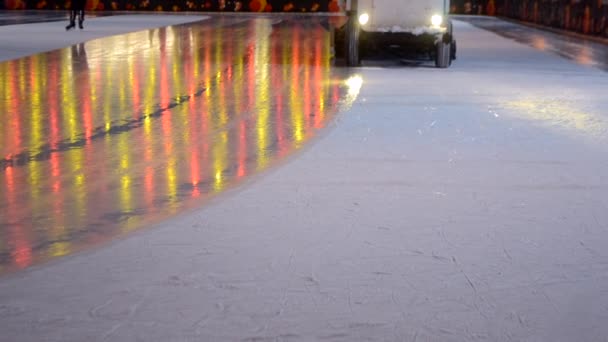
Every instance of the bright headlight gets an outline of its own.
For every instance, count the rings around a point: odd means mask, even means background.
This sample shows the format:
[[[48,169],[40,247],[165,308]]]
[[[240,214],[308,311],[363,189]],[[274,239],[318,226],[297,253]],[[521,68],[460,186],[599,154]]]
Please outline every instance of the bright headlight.
[[[431,18],[431,22],[433,26],[440,26],[442,22],[443,19],[441,15],[433,15]]]
[[[359,17],[359,22],[361,25],[365,25],[369,20],[369,15],[366,13],[362,13]]]

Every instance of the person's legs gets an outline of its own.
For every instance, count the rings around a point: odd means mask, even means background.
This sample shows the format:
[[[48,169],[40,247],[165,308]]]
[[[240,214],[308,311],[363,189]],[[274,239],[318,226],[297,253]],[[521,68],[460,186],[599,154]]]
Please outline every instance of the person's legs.
[[[76,12],[77,11],[71,10],[69,12],[69,19],[70,21],[68,26],[66,26],[66,30],[68,30],[75,27]]]
[[[85,14],[84,10],[80,10],[78,11],[79,13],[79,28],[82,29],[83,29],[83,25],[84,17]]]

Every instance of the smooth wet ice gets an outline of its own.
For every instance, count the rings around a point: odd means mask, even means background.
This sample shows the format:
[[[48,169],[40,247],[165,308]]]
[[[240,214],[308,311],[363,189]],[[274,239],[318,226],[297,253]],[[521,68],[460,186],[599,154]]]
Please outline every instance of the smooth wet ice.
[[[0,63],[0,169],[0,271],[26,267],[36,262],[62,256],[151,223],[206,200],[290,155],[330,122],[347,94],[342,77],[331,70],[330,33],[316,20],[301,22],[294,27],[281,25],[282,21],[268,18],[249,20],[229,17],[93,40],[67,48]]]

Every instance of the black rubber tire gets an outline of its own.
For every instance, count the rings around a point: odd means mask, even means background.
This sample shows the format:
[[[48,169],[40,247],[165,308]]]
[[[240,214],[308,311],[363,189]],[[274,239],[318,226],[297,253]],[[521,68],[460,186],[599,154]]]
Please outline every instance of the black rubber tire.
[[[355,16],[351,16],[348,21],[345,34],[345,58],[347,66],[360,66],[360,30]]]
[[[448,32],[450,35],[451,39],[450,54],[450,58],[452,61],[456,59],[457,53],[457,49],[456,40],[454,39],[453,24],[451,20],[450,19],[448,28]]]
[[[437,68],[446,68],[450,66],[451,62],[451,43],[446,43],[441,41],[436,44],[435,64]]]

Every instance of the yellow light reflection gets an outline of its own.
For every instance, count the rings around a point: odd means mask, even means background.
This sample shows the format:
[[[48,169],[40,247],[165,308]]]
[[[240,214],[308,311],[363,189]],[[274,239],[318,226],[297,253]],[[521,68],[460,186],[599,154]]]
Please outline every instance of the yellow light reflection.
[[[269,40],[267,22],[262,22],[256,26],[259,38],[255,47],[255,54],[254,65],[256,72],[256,103],[255,107],[258,112],[258,119],[256,123],[258,151],[258,170],[266,167],[268,160],[268,154],[266,150],[270,142],[271,138],[268,133],[271,132],[270,113],[270,98],[269,55]]]
[[[228,133],[223,131],[220,135],[219,141],[214,144],[212,155],[213,161],[213,166],[215,174],[214,189],[215,191],[219,191],[223,189],[225,185],[224,179],[222,175],[227,165],[228,137]]]
[[[167,169],[167,195],[170,200],[170,203],[175,204],[177,201],[177,192],[178,188],[177,183],[177,176],[176,172],[175,163],[173,162],[172,161]]]
[[[120,178],[120,186],[119,199],[120,207],[118,208],[121,212],[126,213],[132,212],[134,208],[133,197],[133,188],[131,182],[131,163],[131,157],[132,159],[130,141],[126,135],[119,135],[117,141],[117,149],[116,153],[120,153],[120,168],[119,172],[123,175]],[[126,224],[123,231],[127,231],[134,228]]]
[[[78,174],[74,179],[74,184],[78,186],[83,186],[85,182],[85,175],[83,174]]]
[[[29,86],[25,88],[30,88],[32,93],[31,96],[30,107],[31,117],[30,124],[31,124],[29,133],[31,146],[40,146],[42,139],[42,125],[43,119],[41,113],[41,96],[39,80],[40,79],[35,76],[42,71],[38,69],[40,65],[37,61],[37,55],[30,59],[31,63],[29,72],[30,78]],[[33,201],[36,202],[40,193],[40,185],[42,174],[41,175],[40,163],[30,163],[29,181],[31,188],[30,195]]]
[[[26,76],[27,78],[26,65],[26,60],[24,59],[20,59],[19,62],[19,74],[18,72],[19,78],[19,89],[22,94],[26,92],[27,87]]]
[[[304,138],[304,121],[302,107],[302,100],[300,94],[300,70],[301,66],[300,45],[300,32],[297,28],[294,33],[294,41],[293,49],[291,52],[292,57],[291,64],[291,75],[288,75],[285,80],[287,83],[291,77],[291,84],[289,96],[289,105],[290,107],[294,139],[296,143],[302,142]]]
[[[71,250],[69,242],[55,242],[50,245],[49,248],[48,254],[51,256],[56,257],[63,256],[69,254]]]
[[[586,135],[601,136],[608,128],[608,122],[598,113],[582,110],[580,105],[563,99],[545,98],[540,96],[536,97],[529,97],[515,101],[508,102],[504,105],[509,110],[507,114],[515,115],[520,118],[535,121],[548,126],[575,132],[585,133]]]
[[[217,190],[221,190],[223,186],[223,179],[221,170],[217,170],[214,178],[215,179],[214,188]]]
[[[2,235],[6,218],[0,216],[0,255],[8,255],[14,265],[23,265],[26,259],[38,260],[67,254],[89,243],[97,243],[122,232],[139,227],[141,219],[133,217],[133,213],[171,214],[188,205],[187,198],[211,196],[272,165],[272,161],[288,155],[327,124],[341,104],[354,102],[364,82],[356,76],[345,84],[333,77],[329,58],[329,34],[320,28],[315,37],[301,28],[295,30],[272,26],[269,20],[251,20],[251,26],[227,25],[216,30],[189,28],[191,35],[182,35],[181,29],[155,30],[87,43],[87,63],[67,49],[56,51],[51,59],[43,56],[0,65],[0,136],[9,156],[24,151],[30,153],[50,145],[49,160],[24,161],[22,165],[10,169],[19,191],[10,196],[28,203],[17,203],[8,220],[32,223],[32,227]],[[82,229],[101,223],[108,225],[87,233]],[[4,186],[0,193],[12,194]],[[248,39],[240,39],[246,29]],[[343,97],[347,87],[348,91],[346,102]]]
[[[120,195],[121,210],[124,212],[129,212],[133,209],[132,202],[131,179],[130,175],[123,175],[121,178],[121,191]]]
[[[41,108],[42,104],[41,97],[42,95],[40,81],[41,83],[41,78],[36,76],[42,74],[46,74],[46,70],[39,67],[45,63],[39,63],[38,59],[40,55],[36,55],[31,58],[33,66],[30,68],[31,90],[31,96],[30,109],[32,118],[31,123],[30,137],[32,146],[40,146],[42,143],[42,124],[44,121],[41,116]]]

